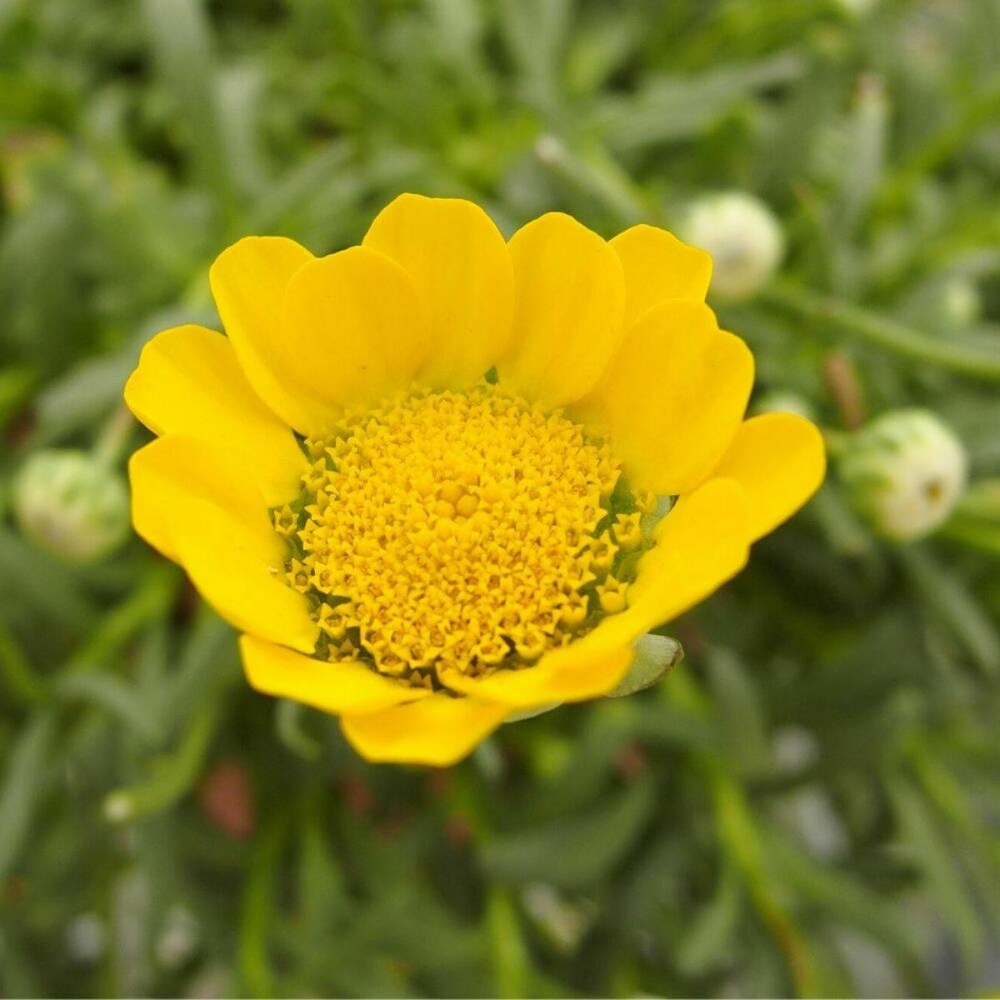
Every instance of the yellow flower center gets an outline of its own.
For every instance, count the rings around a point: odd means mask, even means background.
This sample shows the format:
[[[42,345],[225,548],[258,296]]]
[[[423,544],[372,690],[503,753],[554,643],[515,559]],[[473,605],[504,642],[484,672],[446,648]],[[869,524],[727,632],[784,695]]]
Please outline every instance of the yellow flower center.
[[[455,670],[476,676],[501,668],[522,668],[591,627],[601,616],[625,610],[628,584],[645,541],[641,515],[650,511],[650,498],[632,496],[606,446],[560,413],[547,413],[497,386],[483,384],[466,393],[416,391],[344,421],[329,437],[305,442],[313,463],[304,475],[301,499],[273,512],[275,528],[289,540],[288,583],[309,596],[322,634],[316,653],[331,660],[362,659],[379,671],[418,685],[437,686],[440,671]]]

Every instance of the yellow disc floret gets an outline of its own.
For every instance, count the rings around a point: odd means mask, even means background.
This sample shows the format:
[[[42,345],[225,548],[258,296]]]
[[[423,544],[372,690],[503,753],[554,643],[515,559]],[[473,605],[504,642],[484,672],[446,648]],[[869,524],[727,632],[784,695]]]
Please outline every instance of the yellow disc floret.
[[[545,412],[496,385],[483,384],[466,393],[413,391],[365,413],[351,415],[327,437],[305,442],[312,463],[303,476],[300,500],[273,511],[274,528],[290,542],[285,574],[289,585],[309,595],[321,634],[316,653],[330,660],[366,660],[378,671],[417,685],[436,685],[446,670],[476,676],[498,669],[526,667],[592,626],[600,616],[624,611],[636,550],[644,548],[643,515],[606,446],[559,412]]]

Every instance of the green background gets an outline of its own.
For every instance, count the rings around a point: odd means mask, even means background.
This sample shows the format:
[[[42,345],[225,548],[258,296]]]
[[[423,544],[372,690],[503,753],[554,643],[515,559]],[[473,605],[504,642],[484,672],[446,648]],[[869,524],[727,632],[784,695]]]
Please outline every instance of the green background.
[[[668,631],[684,642],[688,659],[659,685],[630,698],[569,707],[503,729],[466,762],[448,771],[365,765],[343,743],[333,719],[253,694],[242,681],[232,632],[200,604],[180,573],[136,540],[86,568],[63,565],[20,535],[9,513],[11,480],[29,454],[50,446],[91,447],[115,412],[140,345],[157,330],[188,320],[216,326],[206,270],[219,250],[246,233],[282,233],[322,254],[358,241],[375,212],[400,191],[467,196],[483,203],[506,233],[544,210],[565,209],[607,236],[641,219],[670,227],[691,198],[720,188],[753,191],[775,210],[789,247],[778,279],[749,303],[718,307],[723,324],[747,337],[758,358],[758,390],[798,393],[834,437],[865,414],[916,404],[936,410],[966,442],[975,480],[1000,476],[1000,2],[797,0],[419,0],[0,0],[0,496],[0,991],[7,995],[372,996],[983,995],[1000,988],[1000,598],[998,502],[979,520],[956,520],[935,538],[902,547],[879,541],[851,510],[835,475],[803,513],[756,548],[748,571]]]

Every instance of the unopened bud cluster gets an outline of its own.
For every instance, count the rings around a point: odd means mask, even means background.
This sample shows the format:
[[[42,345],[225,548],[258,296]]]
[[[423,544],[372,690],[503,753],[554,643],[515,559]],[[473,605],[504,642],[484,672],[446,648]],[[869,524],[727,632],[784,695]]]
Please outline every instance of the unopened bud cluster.
[[[965,488],[967,476],[967,457],[963,445],[950,429],[933,413],[920,409],[903,409],[886,414],[873,421],[848,440],[839,463],[840,475],[855,503],[881,534],[899,541],[923,537],[937,528],[947,519]]]
[[[713,257],[712,293],[720,299],[735,301],[752,298],[771,278],[782,257],[784,242],[780,225],[771,210],[757,198],[745,192],[726,192],[700,198],[691,204],[679,227],[679,235],[687,242],[708,252]]]
[[[35,543],[58,557],[71,562],[89,562],[107,554],[123,541],[129,531],[129,505],[127,489],[122,475],[91,454],[76,450],[51,449],[37,452],[26,461],[14,483],[13,496],[15,516],[23,533]]]

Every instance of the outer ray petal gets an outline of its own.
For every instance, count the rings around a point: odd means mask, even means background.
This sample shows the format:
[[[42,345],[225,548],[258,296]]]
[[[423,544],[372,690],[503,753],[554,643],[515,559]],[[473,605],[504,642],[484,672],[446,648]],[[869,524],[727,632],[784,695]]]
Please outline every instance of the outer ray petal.
[[[169,436],[160,438],[133,454],[129,464],[134,522],[137,532],[153,546],[185,567],[196,588],[216,611],[238,628],[265,639],[308,652],[313,649],[318,629],[309,616],[307,600],[285,584],[277,572],[284,562],[284,544],[269,523],[265,502],[240,463],[225,453],[197,439]]]
[[[382,254],[364,247],[354,247],[307,264],[296,272],[287,287],[282,308],[282,336],[288,350],[288,365],[297,383],[325,402],[328,425],[333,423],[344,407],[374,403],[409,385],[429,352],[425,309],[412,279],[401,266]]]
[[[519,671],[499,671],[482,679],[471,678],[453,671],[441,674],[441,681],[453,690],[515,708],[528,707],[550,703],[585,700],[603,695],[613,688],[625,674],[633,659],[632,647],[624,643],[608,647],[603,644],[590,643],[588,648],[564,647],[545,656],[537,664]]]
[[[621,262],[625,276],[626,290],[625,326],[626,330],[651,306],[668,299],[704,301],[708,289],[712,271],[712,258],[704,251],[687,245],[665,230],[643,224],[631,227],[610,241]]]
[[[449,766],[464,757],[499,725],[510,711],[508,707],[468,698],[452,698],[440,692],[422,700],[372,713],[341,716],[341,727],[345,736],[358,753],[371,762],[415,763],[440,767]]]
[[[299,268],[315,258],[309,251],[292,240],[281,237],[247,237],[226,249],[214,262],[209,274],[212,291],[222,322],[248,380],[262,400],[288,424],[307,435],[323,416],[322,397],[314,399],[295,382],[285,362],[287,353],[281,334],[281,305],[287,284]]]
[[[768,533],[798,510],[819,487],[825,475],[826,460],[822,435],[812,423],[800,416],[788,413],[767,413],[741,423],[733,442],[712,475],[730,478],[740,483],[747,494],[751,540],[755,540]]]
[[[510,239],[509,248],[514,269],[516,298],[513,338],[509,354],[499,365],[501,380],[543,405],[559,406],[581,398],[597,383],[622,341],[625,300],[625,282],[618,256],[606,241],[567,215],[551,212],[525,225]]]
[[[134,453],[129,462],[133,523],[139,535],[160,552],[175,562],[180,561],[175,538],[175,507],[178,501],[200,500],[209,502],[228,512],[236,522],[268,538],[268,555],[280,553],[280,540],[266,522],[266,505],[259,491],[248,477],[246,468],[236,459],[204,440],[176,435],[169,435],[156,440]]]
[[[450,676],[442,678],[447,685],[479,698],[499,702],[518,709],[552,702],[581,700],[607,694],[624,676],[633,657],[632,644],[644,633],[686,611],[732,577],[745,565],[748,556],[747,501],[741,486],[729,479],[713,479],[679,501],[658,527],[655,547],[643,556],[636,581],[629,589],[629,607],[624,613],[605,619],[595,630],[576,642],[546,655],[534,666],[520,671],[501,671],[480,680]]]
[[[430,335],[434,348],[420,374],[420,380],[432,386],[466,387],[481,378],[504,352],[510,339],[514,296],[513,269],[505,241],[493,221],[477,204],[461,199],[431,198],[405,193],[389,204],[374,220],[362,244],[384,254],[400,264],[414,278],[427,306]]]
[[[351,714],[381,711],[402,703],[419,700],[432,695],[427,690],[408,687],[377,673],[362,663],[327,663],[285,648],[244,634],[239,641],[247,680],[252,687],[265,694],[292,699],[333,714],[346,713]]]
[[[300,475],[307,464],[291,430],[256,396],[239,365],[231,344],[220,334],[199,326],[187,325],[161,332],[144,346],[138,365],[125,386],[124,399],[137,418],[158,435],[173,434],[210,441],[246,463],[270,507],[287,501],[298,493]]]
[[[662,520],[654,531],[655,546],[643,556],[637,579],[629,590],[629,612],[641,627],[637,635],[671,620],[694,606],[739,572],[745,565],[749,556],[748,507],[746,495],[739,483],[729,479],[713,478],[688,495],[680,497],[671,511]]]
[[[704,304],[687,301],[667,301],[649,309],[633,327],[600,386],[580,407],[588,419],[608,427],[615,453],[635,482],[662,495],[685,494],[704,481],[722,457],[738,429],[753,383],[754,363],[750,351],[741,339],[718,329],[713,312]]]

